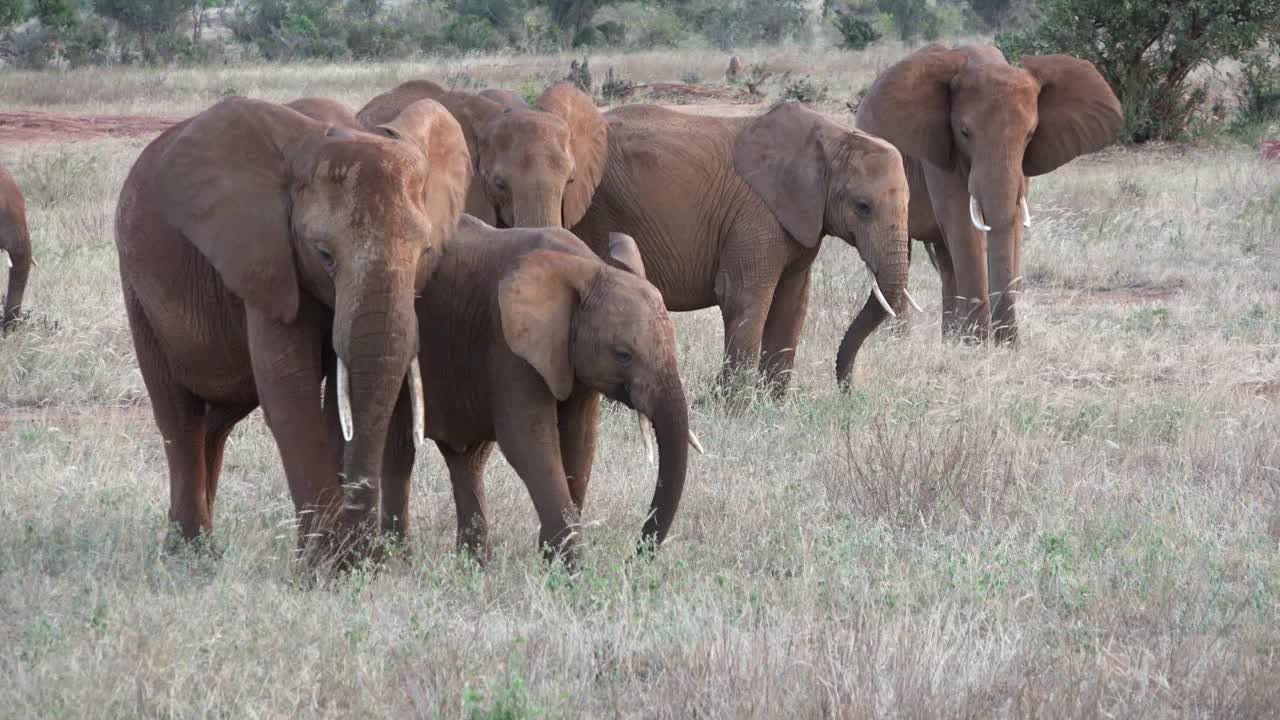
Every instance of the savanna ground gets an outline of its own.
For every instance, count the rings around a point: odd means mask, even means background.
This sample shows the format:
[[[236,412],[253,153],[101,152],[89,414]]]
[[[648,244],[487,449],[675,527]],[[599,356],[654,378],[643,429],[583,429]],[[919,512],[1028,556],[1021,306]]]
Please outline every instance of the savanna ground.
[[[293,563],[292,508],[271,437],[257,413],[232,435],[217,508],[219,558],[165,550],[167,475],[122,311],[111,228],[120,181],[149,136],[0,145],[0,159],[25,189],[39,266],[31,276],[28,323],[0,345],[0,717],[687,717],[1276,716],[1280,698],[1280,164],[1263,164],[1256,149],[1222,145],[1110,151],[1073,163],[1032,185],[1034,224],[1024,247],[1023,347],[984,349],[939,342],[939,279],[918,251],[910,282],[926,309],[904,333],[877,332],[862,353],[852,394],[835,390],[832,365],[838,336],[869,290],[854,251],[830,239],[819,257],[792,393],[782,402],[757,401],[739,415],[700,403],[692,419],[709,453],[694,457],[675,537],[650,563],[630,561],[654,479],[629,416],[607,408],[587,511],[585,559],[576,577],[545,566],[533,548],[537,523],[524,487],[496,454],[488,475],[495,556],[483,570],[453,555],[454,513],[443,463],[430,451],[416,465],[412,541],[379,573],[358,572],[306,589]],[[329,94],[353,107],[404,78],[426,76],[460,83],[534,89],[564,74],[567,56],[411,64],[3,73],[0,90],[5,110],[182,117],[231,92],[281,100]],[[894,57],[894,50],[826,57],[762,50],[775,73],[794,68],[832,85],[826,111],[849,123],[843,102]],[[682,370],[692,396],[707,396],[722,353],[719,315],[713,310],[676,315]],[[597,79],[610,64],[637,80],[718,79],[727,57],[695,52],[593,58]]]

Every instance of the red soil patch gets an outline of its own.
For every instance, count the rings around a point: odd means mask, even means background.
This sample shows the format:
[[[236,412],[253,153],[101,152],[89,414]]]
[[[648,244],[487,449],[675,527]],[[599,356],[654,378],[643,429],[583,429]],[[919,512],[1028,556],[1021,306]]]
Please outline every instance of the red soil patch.
[[[64,142],[111,138],[149,136],[157,134],[180,121],[180,118],[171,118],[148,116],[112,116],[68,115],[34,112],[0,112],[0,144],[21,144],[37,142]]]

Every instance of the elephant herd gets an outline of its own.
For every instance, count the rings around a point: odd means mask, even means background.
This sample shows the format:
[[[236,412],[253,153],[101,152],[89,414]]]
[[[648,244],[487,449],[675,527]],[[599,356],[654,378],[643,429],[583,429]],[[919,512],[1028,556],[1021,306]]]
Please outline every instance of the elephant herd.
[[[1120,105],[1092,64],[1066,56],[1027,57],[1015,68],[994,48],[930,45],[887,69],[868,90],[852,131],[797,102],[782,103],[753,119],[696,116],[642,104],[600,112],[590,98],[566,82],[551,86],[531,105],[509,91],[457,92],[417,79],[377,96],[356,114],[332,100],[309,98],[282,105],[233,96],[168,130],[143,149],[118,196],[116,235],[123,292],[135,349],[168,460],[171,521],[186,540],[210,532],[225,443],[235,424],[260,406],[278,447],[298,518],[300,545],[328,557],[354,558],[369,550],[354,544],[373,527],[402,537],[408,530],[409,479],[417,451],[429,438],[445,458],[455,498],[459,547],[482,557],[486,543],[484,469],[495,442],[526,485],[539,515],[543,552],[571,560],[594,455],[602,395],[637,411],[643,438],[656,437],[659,471],[640,545],[653,548],[667,536],[679,506],[693,437],[670,313],[719,306],[724,321],[725,373],[756,370],[776,393],[784,391],[805,317],[812,265],[824,236],[836,236],[855,248],[872,275],[872,291],[843,336],[836,359],[837,380],[847,385],[858,350],[877,325],[906,308],[911,238],[923,242],[942,277],[944,333],[980,341],[1015,342],[1021,232],[1030,223],[1027,180],[1110,143],[1123,121]],[[6,322],[18,316],[30,243],[8,223],[0,239],[15,261],[5,312]],[[0,174],[0,215],[21,214],[21,200],[9,177]]]

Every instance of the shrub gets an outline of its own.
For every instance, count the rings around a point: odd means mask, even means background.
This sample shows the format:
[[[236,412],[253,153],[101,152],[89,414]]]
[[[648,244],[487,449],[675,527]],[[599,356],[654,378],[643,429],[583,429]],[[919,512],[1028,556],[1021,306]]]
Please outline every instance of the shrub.
[[[1238,102],[1237,111],[1233,123],[1237,128],[1280,120],[1280,69],[1273,64],[1266,55],[1255,53],[1248,57],[1241,69],[1237,83],[1236,96]]]
[[[626,79],[614,75],[614,68],[610,67],[600,87],[601,98],[605,104],[611,104],[626,97],[634,87],[634,83]]]
[[[814,104],[823,102],[827,99],[829,92],[828,86],[817,82],[807,76],[785,82],[781,93],[784,100],[795,100],[809,104]]]
[[[786,41],[808,41],[812,35],[811,18],[807,3],[803,0],[726,0],[695,12],[694,16],[698,29],[714,44],[726,51],[738,46],[765,44],[776,44]]]
[[[879,41],[882,36],[878,29],[870,22],[862,18],[847,13],[843,13],[835,16],[833,23],[841,37],[841,47],[848,50],[862,50]]]
[[[581,63],[576,60],[571,61],[570,69],[568,74],[564,79],[570,81],[580,90],[588,95],[592,94],[593,82],[592,76],[590,71],[588,58],[584,57]]]
[[[1280,42],[1280,0],[1202,0],[1175,2],[1164,0],[1047,0],[1042,8],[1045,17],[1038,25],[1021,32],[999,34],[996,42],[1010,59],[1026,54],[1067,53],[1093,62],[1111,85],[1125,109],[1126,122],[1120,138],[1131,142],[1180,138],[1207,95],[1202,89],[1191,86],[1191,75],[1197,68],[1229,58],[1242,58],[1262,41]]]
[[[496,51],[506,46],[505,39],[488,20],[477,16],[463,15],[455,18],[446,26],[443,37],[444,43],[460,52],[477,51]]]

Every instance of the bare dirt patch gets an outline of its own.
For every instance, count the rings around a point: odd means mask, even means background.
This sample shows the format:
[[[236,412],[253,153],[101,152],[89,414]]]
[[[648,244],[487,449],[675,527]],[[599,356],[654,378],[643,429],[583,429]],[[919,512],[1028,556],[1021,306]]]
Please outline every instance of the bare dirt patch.
[[[1100,304],[1117,305],[1141,305],[1171,301],[1184,287],[1181,281],[1164,284],[1136,283],[1116,286],[1101,286],[1065,288],[1037,288],[1036,292],[1053,298],[1053,302],[1068,305]]]
[[[12,144],[40,142],[70,142],[108,138],[137,137],[156,135],[178,122],[182,118],[120,115],[70,115],[36,112],[0,112],[0,144]]]
[[[0,434],[26,428],[42,428],[78,425],[90,423],[117,423],[122,422],[132,424],[149,422],[151,417],[150,406],[146,402],[129,405],[56,405],[37,407],[20,407],[0,409]]]

